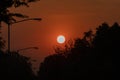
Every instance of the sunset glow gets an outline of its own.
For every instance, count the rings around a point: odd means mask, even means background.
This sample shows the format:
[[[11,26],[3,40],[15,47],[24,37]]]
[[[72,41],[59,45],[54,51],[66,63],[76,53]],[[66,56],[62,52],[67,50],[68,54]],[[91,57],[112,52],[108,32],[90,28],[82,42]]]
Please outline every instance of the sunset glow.
[[[57,42],[61,44],[65,42],[65,37],[62,35],[61,35],[57,37]]]
[[[87,48],[83,49],[85,47],[89,47],[87,46],[93,47],[101,45],[99,50],[103,50],[102,46],[105,47],[100,43],[96,43],[99,42],[104,38],[103,34],[104,34],[104,27],[106,31],[108,28],[103,26],[103,30],[102,27],[101,28],[103,22],[107,23],[111,28],[114,23],[115,22],[119,23],[119,27],[120,25],[120,0],[5,0],[0,0],[0,31],[0,50],[3,50],[2,52],[18,52],[19,49],[22,49],[32,47],[37,47],[40,49],[33,49],[35,48],[19,51],[20,55],[26,56],[32,58],[29,60],[36,60],[36,63],[32,62],[32,68],[34,68],[35,74],[38,70],[38,69],[48,55],[53,55],[57,53],[62,53],[65,51],[60,51],[66,49],[66,54],[67,52],[71,55],[71,53],[73,52],[77,55],[80,53],[80,58],[81,60],[81,56],[82,52],[86,52],[88,53],[83,53],[83,55],[89,54],[90,52],[90,57],[92,52],[86,51],[90,49]],[[108,42],[105,43],[111,45],[112,40],[112,36],[115,37],[112,34],[109,36],[106,34],[106,38]],[[60,79],[64,80],[68,79],[66,74],[62,76],[60,71],[59,75]],[[69,61],[74,60],[79,60],[79,58],[77,59],[73,59],[79,57],[79,56],[75,56],[71,56]],[[57,64],[63,64],[61,62],[59,63],[59,58],[62,59],[61,56],[56,58],[54,59],[58,59],[58,62],[55,60]],[[94,42],[90,39],[93,39],[97,37],[101,39],[94,39],[99,41]],[[68,77],[76,76],[73,72],[73,76],[71,73],[68,74]],[[56,78],[55,75],[57,75],[50,72],[52,76],[51,78]],[[72,49],[70,48],[74,48],[74,46],[79,48],[80,47],[81,49]],[[80,37],[80,41],[78,41],[74,41]],[[29,7],[27,7],[26,2],[28,3],[29,1]],[[13,2],[16,3],[11,6],[9,5],[13,3]],[[51,64],[48,68],[53,64],[55,63],[53,61]],[[68,70],[62,68],[62,70],[64,70],[69,72]],[[41,76],[47,78],[43,80],[45,80],[49,78],[45,76]],[[99,28],[100,28],[101,32],[102,33],[98,32]],[[2,44],[4,43],[3,47],[2,48],[1,42],[2,40]],[[55,66],[57,67],[65,66],[64,65],[59,65],[61,66]],[[84,60],[90,62],[89,60],[86,60],[86,56]],[[120,39],[118,36],[119,40],[116,39],[119,43]],[[65,65],[70,66],[66,63],[65,59]],[[68,52],[69,48],[72,52]],[[97,35],[93,35],[97,32],[98,30]],[[107,39],[108,37],[110,37],[111,40]],[[110,46],[117,46],[114,44]],[[31,1],[35,1],[32,4]],[[81,63],[77,65],[81,66]],[[49,71],[53,71],[56,69],[52,70],[52,69]],[[9,3],[9,1],[12,1],[12,2]],[[7,9],[8,10],[3,10],[3,9]],[[0,52],[0,57],[1,55],[1,51]],[[67,58],[65,57],[67,56],[62,56],[63,57]],[[69,74],[72,75],[72,76],[69,76]],[[64,79],[64,76],[65,76],[66,79]],[[53,79],[48,79],[51,80],[55,80]],[[100,37],[99,37],[99,33],[100,33]],[[98,52],[100,51],[96,51],[94,52]],[[111,53],[109,50],[110,54],[111,56]],[[97,59],[95,55],[95,59]],[[5,7],[10,6],[7,8]],[[80,44],[76,44],[79,43],[80,42]],[[45,67],[47,67],[46,64]],[[81,71],[80,74],[82,74]],[[38,20],[41,19],[43,20]],[[89,45],[87,44],[90,43]],[[58,50],[57,52],[55,51]],[[98,53],[93,53],[96,54]],[[87,70],[86,68],[85,71]],[[91,77],[92,73],[90,76]],[[96,79],[98,78],[93,78]]]

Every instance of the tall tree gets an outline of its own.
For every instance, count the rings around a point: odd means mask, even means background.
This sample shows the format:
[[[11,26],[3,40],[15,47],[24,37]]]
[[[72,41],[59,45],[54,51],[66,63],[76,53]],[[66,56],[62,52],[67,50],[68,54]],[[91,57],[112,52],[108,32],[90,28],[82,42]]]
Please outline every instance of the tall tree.
[[[113,80],[111,79],[117,80],[119,77],[118,73],[120,58],[119,59],[120,47],[120,27],[118,23],[113,24],[115,25],[110,26],[106,23],[101,24],[96,30],[96,32],[93,37],[92,31],[87,31],[82,39],[80,38],[75,39],[74,44],[72,47],[66,50],[61,51],[61,49],[59,48],[55,49],[57,50],[56,52],[61,54],[55,54],[54,54],[45,58],[39,69],[38,74],[39,80],[76,80],[74,79],[82,80],[86,80],[90,79],[95,80]],[[64,54],[63,56],[62,54],[63,52]],[[91,45],[93,46],[88,46]]]
[[[16,22],[16,18],[19,18],[17,17],[22,18],[28,18],[30,17],[23,14],[19,13],[10,12],[9,8],[13,7],[17,8],[21,6],[24,6],[29,7],[29,3],[38,1],[40,0],[0,0],[0,50],[4,47],[5,43],[4,45],[4,40],[2,39],[1,32],[1,28],[2,24],[1,23],[3,22],[9,25],[12,23]]]
[[[29,17],[20,13],[13,13],[12,11],[12,13],[7,9],[13,7],[17,8],[21,6],[24,6],[29,7],[29,3],[38,1],[40,0],[0,0],[0,22],[5,22],[6,24],[10,24],[11,22],[15,22],[16,20],[16,18],[14,17],[27,18]]]

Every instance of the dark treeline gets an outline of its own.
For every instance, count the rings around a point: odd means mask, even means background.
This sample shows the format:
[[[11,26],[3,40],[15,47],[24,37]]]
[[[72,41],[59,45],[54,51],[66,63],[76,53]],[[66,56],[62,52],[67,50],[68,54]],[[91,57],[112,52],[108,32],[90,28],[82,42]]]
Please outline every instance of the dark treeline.
[[[114,25],[110,26],[108,24],[104,23],[97,28],[94,34],[92,30],[85,32],[83,38],[77,38],[74,40],[70,41],[65,45],[64,49],[59,47],[56,47],[55,50],[55,54],[51,55],[46,57],[42,63],[40,65],[39,70],[37,76],[33,73],[31,66],[30,58],[23,56],[16,52],[12,52],[10,53],[3,51],[3,50],[5,46],[5,41],[0,36],[0,80],[9,80],[7,79],[14,80],[86,80],[90,79],[95,80],[117,80],[119,77],[118,73],[120,57],[119,59],[120,48],[120,25],[119,27],[118,23],[114,23]]]
[[[70,42],[67,44],[66,44],[64,49],[62,49],[58,47],[54,50],[56,54],[51,55],[46,57],[42,63],[41,62],[40,67],[38,73],[38,79],[41,80],[90,80],[117,80],[118,78],[118,67],[120,59],[119,57],[120,49],[120,25],[119,27],[118,23],[114,23],[114,25],[110,26],[108,24],[104,23],[97,28],[96,27],[96,31],[94,34],[91,30],[89,31],[84,33],[84,37],[82,38],[78,38],[73,41],[75,43]]]

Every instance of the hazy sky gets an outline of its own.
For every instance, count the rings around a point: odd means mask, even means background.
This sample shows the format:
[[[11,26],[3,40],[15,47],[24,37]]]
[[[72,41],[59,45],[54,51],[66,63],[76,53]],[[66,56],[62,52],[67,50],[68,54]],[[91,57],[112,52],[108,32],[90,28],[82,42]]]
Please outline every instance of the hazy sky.
[[[41,17],[43,20],[41,22],[35,21],[30,21],[19,23],[12,25],[11,30],[11,50],[15,50],[23,48],[35,46],[39,47],[39,50],[35,50],[21,51],[21,55],[22,54],[32,57],[33,59],[37,59],[39,61],[43,60],[43,58],[47,55],[52,53],[53,46],[57,45],[56,41],[56,37],[61,34],[65,35],[68,41],[69,38],[73,38],[82,36],[84,31],[86,31],[90,29],[94,29],[102,23],[105,22],[109,23],[111,25],[116,21],[120,23],[120,0],[42,0],[38,2],[30,4],[31,7],[27,8],[26,7],[22,7],[17,9],[11,9],[11,11],[16,12],[20,12],[28,15],[31,17]],[[2,27],[3,32],[3,36],[6,40],[7,42],[7,25],[4,25],[3,29]]]

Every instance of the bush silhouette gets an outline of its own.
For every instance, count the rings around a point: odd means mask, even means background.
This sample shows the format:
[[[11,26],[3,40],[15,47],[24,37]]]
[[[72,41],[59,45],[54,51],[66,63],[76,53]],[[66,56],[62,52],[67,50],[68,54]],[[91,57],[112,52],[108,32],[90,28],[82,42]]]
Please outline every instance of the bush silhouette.
[[[19,53],[13,52],[11,53],[0,53],[0,79],[6,80],[10,79],[11,80],[34,80],[35,76],[33,73],[30,62],[29,63],[29,58],[26,57],[18,54]]]
[[[82,38],[78,38],[74,40],[74,44],[72,46],[66,47],[65,45],[65,49],[64,49],[57,47],[57,49],[55,49],[56,54],[51,55],[46,57],[44,61],[42,62],[38,72],[38,79],[41,80],[76,80],[74,79],[81,80],[86,80],[90,79],[95,80],[105,80],[103,79],[109,80],[115,79],[113,80],[115,80],[119,77],[117,76],[118,62],[120,61],[118,57],[119,57],[120,49],[119,51],[120,39],[120,25],[119,27],[118,23],[114,23],[114,25],[110,26],[106,23],[104,23],[97,28],[96,27],[96,31],[95,35],[91,30],[87,32],[84,33],[84,37]]]

